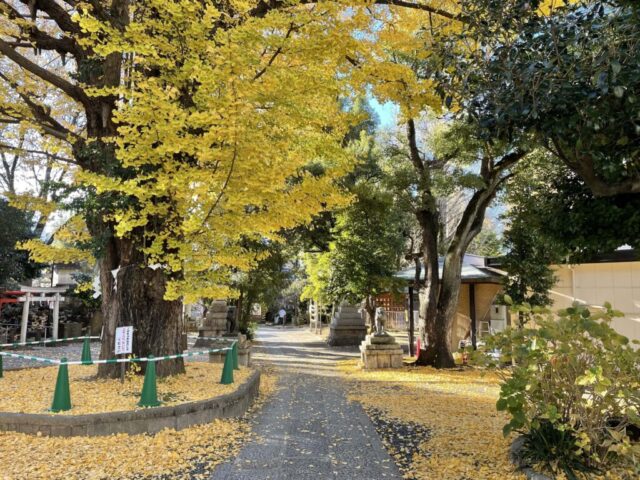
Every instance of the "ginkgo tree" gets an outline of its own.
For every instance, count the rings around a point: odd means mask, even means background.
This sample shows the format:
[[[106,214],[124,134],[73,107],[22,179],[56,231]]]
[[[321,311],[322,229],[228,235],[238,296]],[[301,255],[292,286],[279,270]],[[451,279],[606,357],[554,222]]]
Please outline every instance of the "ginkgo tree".
[[[371,2],[324,2],[148,0],[133,3],[123,0],[77,2],[64,0],[0,0],[0,53],[2,61],[0,121],[30,127],[68,149],[82,200],[70,204],[83,220],[75,234],[93,247],[90,252],[99,262],[105,329],[101,357],[111,357],[116,326],[134,325],[134,354],[139,355],[176,353],[180,348],[181,298],[227,296],[228,270],[250,268],[257,255],[243,248],[242,238],[278,240],[278,231],[302,223],[318,212],[345,202],[333,181],[347,172],[351,162],[341,143],[351,119],[340,107],[340,98],[354,92],[348,75],[365,42],[359,33],[372,25]],[[378,3],[454,17],[437,4],[385,0]],[[159,363],[159,375],[181,372],[183,367],[181,359]],[[52,251],[31,246],[36,260],[51,260]],[[322,175],[304,168],[311,162],[323,163]],[[115,375],[112,365],[100,366],[100,375]],[[72,121],[70,113],[80,112],[81,121]]]

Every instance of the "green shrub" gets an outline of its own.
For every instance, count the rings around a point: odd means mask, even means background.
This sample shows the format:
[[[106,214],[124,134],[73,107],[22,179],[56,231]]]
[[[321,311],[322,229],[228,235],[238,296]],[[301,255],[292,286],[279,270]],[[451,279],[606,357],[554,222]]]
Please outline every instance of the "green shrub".
[[[246,336],[248,340],[252,340],[255,338],[255,334],[258,328],[258,324],[255,322],[249,322],[244,326],[240,326],[239,331]]]
[[[514,363],[504,378],[497,406],[498,410],[508,412],[511,420],[504,426],[504,433],[518,432],[525,436],[523,452],[526,460],[555,472],[562,472],[569,478],[575,478],[579,472],[603,472],[610,468],[622,468],[637,475],[640,471],[640,446],[632,435],[640,426],[640,352],[633,347],[627,338],[615,332],[610,326],[611,319],[623,315],[606,304],[603,311],[592,313],[585,307],[577,305],[557,313],[555,317],[547,310],[530,308],[525,306],[513,310],[523,312],[531,321],[521,329],[508,329],[487,340],[487,350],[500,350],[501,355],[485,356],[485,360]]]

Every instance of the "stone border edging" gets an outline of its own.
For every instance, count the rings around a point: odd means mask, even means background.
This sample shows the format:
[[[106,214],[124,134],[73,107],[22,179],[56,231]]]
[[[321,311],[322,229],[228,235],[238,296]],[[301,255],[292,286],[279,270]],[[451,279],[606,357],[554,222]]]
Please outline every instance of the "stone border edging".
[[[525,475],[528,480],[553,480],[549,477],[536,471],[522,459],[521,453],[524,442],[524,436],[516,437],[511,444],[509,455],[511,461],[518,470]]]
[[[133,435],[147,433],[154,434],[166,428],[180,430],[190,426],[209,423],[214,419],[236,417],[244,414],[258,394],[260,382],[260,372],[256,371],[234,392],[209,399],[172,406],[159,407],[137,410],[78,415],[27,414],[10,412],[0,412],[0,431],[11,431],[23,433],[65,437],[80,436],[99,436],[123,433]]]

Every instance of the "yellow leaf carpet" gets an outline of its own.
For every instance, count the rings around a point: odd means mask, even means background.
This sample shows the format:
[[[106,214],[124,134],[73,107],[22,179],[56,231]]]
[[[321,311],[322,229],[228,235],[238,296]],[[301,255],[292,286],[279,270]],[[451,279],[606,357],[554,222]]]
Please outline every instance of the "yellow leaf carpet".
[[[144,375],[128,375],[124,384],[116,379],[96,379],[97,366],[69,365],[69,373],[72,409],[58,414],[68,414],[73,415],[138,409],[137,405],[141,393]],[[246,381],[253,370],[246,368],[234,371],[234,384],[220,385],[222,364],[199,362],[187,362],[186,367],[186,374],[157,379],[158,397],[164,406],[174,405],[191,401],[202,400],[233,392],[238,386]],[[32,413],[48,413],[53,397],[58,367],[47,367],[10,371],[6,371],[0,382],[0,411],[5,412]]]
[[[0,432],[0,480],[55,480],[132,479],[153,478],[190,479],[209,478],[215,466],[235,456],[240,448],[251,436],[248,418],[276,388],[276,377],[271,373],[261,375],[260,397],[247,416],[240,419],[226,419],[177,431],[167,429],[155,435],[131,435],[121,434],[104,437],[75,437],[67,438],[36,436],[11,432]],[[159,397],[168,399],[163,405],[167,405],[214,396],[233,390],[252,370],[246,369],[234,372],[236,383],[226,386],[218,385],[221,365],[188,362],[186,375],[158,381]],[[34,369],[17,372],[5,372],[5,378],[1,379],[0,402],[4,411],[11,400],[8,395],[15,395],[10,386],[20,393],[23,411],[38,411],[49,406],[56,374],[44,371],[49,369]],[[73,410],[69,414],[89,410],[91,405],[105,404],[101,411],[120,410],[127,404],[132,409],[138,399],[142,378],[127,379],[124,386],[137,395],[121,395],[123,404],[118,406],[113,398],[102,403],[95,391],[90,395],[81,394],[80,378],[89,384],[93,367],[70,368]],[[92,389],[105,391],[105,395],[117,395],[119,385],[110,385],[110,381],[96,382]],[[28,381],[34,406],[30,407],[22,388],[17,388],[16,374]]]
[[[350,383],[350,399],[361,403],[366,410],[383,412],[387,418],[424,425],[430,431],[419,453],[414,454],[409,467],[404,472],[405,478],[432,480],[506,480],[525,479],[524,475],[515,472],[508,458],[510,439],[503,438],[502,429],[507,417],[496,411],[495,406],[499,391],[497,376],[491,373],[483,373],[475,370],[441,371],[425,367],[406,367],[400,370],[385,370],[361,371],[354,360],[341,364],[341,370]],[[400,454],[391,450],[392,455]]]

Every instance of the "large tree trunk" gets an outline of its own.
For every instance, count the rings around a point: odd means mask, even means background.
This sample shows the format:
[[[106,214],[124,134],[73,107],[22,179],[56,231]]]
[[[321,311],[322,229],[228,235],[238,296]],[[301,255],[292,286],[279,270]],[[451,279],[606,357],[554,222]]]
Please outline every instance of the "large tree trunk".
[[[431,341],[439,335],[435,323],[438,305],[437,301],[440,288],[438,254],[438,230],[437,211],[423,211],[417,213],[422,232],[422,245],[425,270],[425,278],[419,289],[419,333],[422,348],[418,354],[417,363],[423,365],[433,365],[435,352],[430,347]]]
[[[181,352],[181,336],[183,332],[182,301],[168,301],[164,299],[167,277],[162,269],[153,270],[140,262],[140,256],[133,241],[111,238],[101,262],[102,308],[104,319],[104,327],[100,359],[114,358],[115,338],[115,329],[120,326],[134,326],[133,354],[139,358],[151,355],[157,357]],[[160,376],[184,373],[184,365],[183,358],[156,362],[156,372]],[[98,374],[102,377],[117,377],[120,373],[120,366],[112,364],[100,364]],[[143,373],[147,364],[141,363]],[[115,277],[111,272],[117,270]]]
[[[453,368],[455,365],[451,349],[452,329],[458,306],[461,283],[461,272],[463,256],[462,252],[454,250],[447,253],[444,265],[437,305],[437,312],[434,321],[434,335],[428,347],[431,359],[431,364],[437,368]]]

